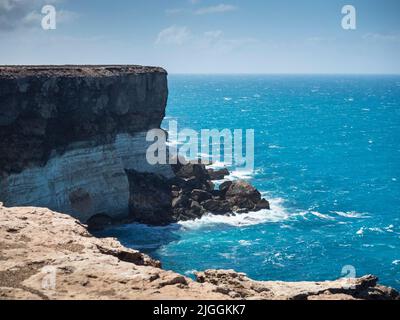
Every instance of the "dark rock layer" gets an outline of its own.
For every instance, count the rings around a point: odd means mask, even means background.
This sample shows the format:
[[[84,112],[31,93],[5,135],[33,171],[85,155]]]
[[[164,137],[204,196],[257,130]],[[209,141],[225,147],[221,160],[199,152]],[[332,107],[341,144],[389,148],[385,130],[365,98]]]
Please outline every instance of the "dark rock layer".
[[[146,162],[146,134],[149,129],[159,128],[164,117],[168,93],[166,70],[157,67],[121,66],[4,66],[0,69],[0,199],[6,206],[39,206],[70,214],[84,222],[91,222],[95,225],[113,219],[127,218],[129,211],[129,184],[127,170],[136,170],[140,172],[152,172],[169,177],[174,176],[170,166],[152,166]]]
[[[211,178],[215,176],[212,169],[207,170],[204,165],[196,164],[188,164],[186,165],[172,165],[176,177],[169,179],[153,173],[142,173],[132,170],[127,171],[130,183],[130,217],[133,221],[153,225],[162,225],[177,221],[197,219],[208,213],[220,215],[270,209],[269,201],[262,199],[260,192],[247,182],[242,180],[224,182],[217,190]],[[229,175],[229,170],[223,169],[224,175]]]
[[[17,67],[0,67],[0,174],[20,172],[27,167],[45,165],[53,152],[63,153],[73,142],[85,142],[86,144],[99,145],[113,142],[117,134],[142,132],[152,128],[159,128],[161,122],[164,117],[167,98],[167,79],[165,70],[159,68],[135,66],[47,66],[40,67],[21,66]]]

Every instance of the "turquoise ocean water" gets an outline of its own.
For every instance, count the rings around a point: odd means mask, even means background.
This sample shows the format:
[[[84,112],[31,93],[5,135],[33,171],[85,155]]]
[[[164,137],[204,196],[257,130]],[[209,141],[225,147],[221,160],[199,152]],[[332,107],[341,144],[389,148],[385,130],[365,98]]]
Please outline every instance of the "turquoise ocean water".
[[[162,261],[164,267],[191,276],[194,271],[212,268],[234,269],[246,273],[254,279],[295,281],[306,280],[318,281],[339,278],[344,270],[350,270],[358,276],[371,273],[379,276],[382,283],[400,289],[400,76],[231,76],[169,75],[170,94],[165,122],[176,119],[180,128],[205,129],[255,129],[255,172],[237,172],[232,168],[231,179],[240,178],[249,179],[271,202],[273,210],[230,217],[208,216],[196,221],[158,228],[135,225],[120,226],[106,231],[100,235],[117,237],[124,245],[141,250]]]

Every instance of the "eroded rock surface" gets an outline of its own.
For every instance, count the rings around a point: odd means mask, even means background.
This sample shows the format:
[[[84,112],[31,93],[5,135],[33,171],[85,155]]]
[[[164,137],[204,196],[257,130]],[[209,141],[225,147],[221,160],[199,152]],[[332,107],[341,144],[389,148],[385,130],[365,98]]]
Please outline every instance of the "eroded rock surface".
[[[46,209],[29,207],[23,208],[5,208],[0,205],[0,299],[164,299],[197,299],[206,298],[223,300],[224,296],[214,291],[214,286],[207,284],[200,284],[178,274],[160,269],[160,263],[137,251],[126,248],[114,239],[100,239],[93,237],[79,221],[67,215],[56,213]]]
[[[399,294],[393,289],[386,287],[377,284],[378,280],[375,276],[369,275],[355,279],[347,279],[345,278],[334,281],[314,282],[288,282],[266,281],[255,281],[248,278],[245,274],[236,272],[232,270],[206,270],[208,271],[196,273],[197,280],[201,283],[210,283],[217,286],[217,292],[226,294],[233,298],[242,299],[277,300],[388,300],[399,299]]]
[[[358,279],[314,283],[310,282],[288,283],[282,282],[260,282],[252,281],[243,274],[232,271],[212,270],[197,274],[198,282],[173,272],[160,269],[160,263],[137,251],[126,248],[114,239],[100,239],[93,237],[79,221],[69,216],[41,208],[28,207],[22,208],[4,208],[0,202],[0,299],[181,299],[215,299],[219,300],[236,299],[397,299],[399,294],[392,289],[378,285],[376,277],[369,276]]]

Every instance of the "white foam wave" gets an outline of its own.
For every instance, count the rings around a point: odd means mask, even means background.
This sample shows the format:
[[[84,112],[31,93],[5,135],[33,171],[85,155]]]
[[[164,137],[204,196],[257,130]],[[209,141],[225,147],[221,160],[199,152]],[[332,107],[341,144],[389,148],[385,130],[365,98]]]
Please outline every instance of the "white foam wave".
[[[382,234],[385,233],[395,233],[394,230],[394,225],[389,225],[389,226],[381,228],[377,227],[362,227],[355,233],[358,235],[364,235],[366,231],[367,232]]]
[[[269,149],[282,149],[284,148],[278,145],[272,145],[274,144],[268,146]]]
[[[310,211],[311,214],[319,218],[327,220],[334,220],[334,218],[328,215],[320,213],[321,212],[314,211]]]
[[[219,225],[226,225],[236,227],[243,227],[255,225],[265,223],[275,223],[283,221],[288,219],[290,215],[283,206],[283,199],[279,198],[274,199],[270,200],[271,210],[264,210],[242,214],[220,215],[207,214],[200,218],[192,221],[187,221],[179,222],[179,225],[186,229],[200,229],[205,227],[209,227]]]
[[[214,169],[220,169],[225,168],[227,167],[227,163],[220,161],[216,161],[211,164],[207,166],[207,168]],[[199,154],[202,156],[210,157],[209,156],[209,155]]]
[[[368,218],[368,215],[365,213],[361,213],[354,211],[343,212],[339,211],[333,211],[334,214],[347,218]]]
[[[234,170],[236,171],[232,171],[228,177],[226,177],[226,179],[231,181],[238,180],[247,180],[252,179],[257,172],[253,170]]]
[[[250,246],[252,245],[251,241],[245,240],[239,240],[239,244],[242,246]]]
[[[185,273],[186,276],[190,276],[195,275],[195,273],[199,272],[198,271],[194,269],[192,270],[187,270]]]

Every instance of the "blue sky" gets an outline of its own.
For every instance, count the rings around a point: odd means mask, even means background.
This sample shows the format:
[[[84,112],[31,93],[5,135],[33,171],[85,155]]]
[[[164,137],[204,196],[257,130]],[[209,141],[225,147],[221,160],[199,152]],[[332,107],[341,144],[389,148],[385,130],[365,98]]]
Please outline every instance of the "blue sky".
[[[230,0],[85,0],[0,0],[0,64],[138,64],[163,66],[171,73],[393,73],[400,74],[400,0]],[[46,4],[53,4],[57,10],[57,29],[45,31],[41,27],[41,7]],[[344,30],[341,26],[342,15],[341,10],[345,4],[353,5],[357,11],[357,30]]]

